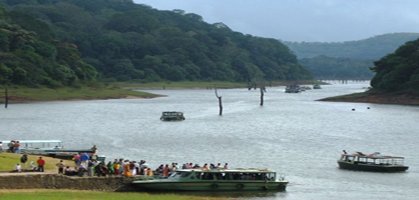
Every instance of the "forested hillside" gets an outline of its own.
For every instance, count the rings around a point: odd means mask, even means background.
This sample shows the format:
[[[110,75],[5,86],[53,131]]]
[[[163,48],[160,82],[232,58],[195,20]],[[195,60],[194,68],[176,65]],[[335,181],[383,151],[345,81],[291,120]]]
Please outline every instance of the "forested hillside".
[[[337,58],[325,56],[317,56],[313,58],[305,58],[299,60],[300,64],[302,65],[312,73],[315,78],[326,80],[324,79],[344,80],[353,79],[358,80],[356,79],[367,80],[372,78],[373,73],[370,69],[373,65],[373,60],[361,60],[346,58]]]
[[[299,59],[310,58],[322,55],[330,57],[341,58],[349,58],[363,60],[375,60],[380,58],[396,50],[400,46],[406,42],[414,40],[419,38],[419,33],[394,33],[390,34],[386,34],[377,36],[361,40],[356,41],[336,42],[283,42],[295,53]]]
[[[377,73],[371,81],[371,86],[377,91],[389,92],[393,93],[398,92],[414,94],[414,95],[419,96],[419,39],[414,41],[408,42],[396,50],[394,53],[390,54],[375,62],[375,67],[372,69]]]
[[[55,59],[58,65],[49,65],[49,70],[56,70],[64,65],[73,70],[78,79],[93,79],[96,72],[91,66],[97,70],[101,79],[124,81],[131,80],[150,81],[213,80],[236,81],[312,79],[310,73],[297,63],[296,56],[291,53],[287,46],[276,40],[245,35],[231,30],[222,23],[208,24],[198,15],[180,10],[168,11],[160,11],[145,5],[138,5],[129,0],[24,0],[20,1],[8,0],[0,0],[7,11],[8,19],[22,30],[32,33],[34,37],[44,42],[49,48],[42,48],[45,52],[40,53],[39,59],[44,60],[48,58]],[[45,65],[32,58],[24,61],[34,69],[39,69]],[[17,59],[23,59],[31,54],[17,55]],[[11,63],[4,63],[2,58],[2,65],[12,69]],[[51,79],[58,80],[54,74],[46,73]],[[6,78],[9,82],[18,83],[15,79]],[[7,50],[16,55],[13,48]],[[11,37],[5,35],[6,40]],[[67,50],[61,53],[61,49]]]
[[[31,86],[42,85],[46,85],[51,87],[62,86],[75,86],[80,84],[84,84],[95,79],[97,72],[93,67],[80,59],[80,54],[74,44],[70,42],[54,40],[51,36],[52,32],[45,23],[37,20],[33,20],[29,17],[22,15],[19,17],[10,15],[0,6],[0,84],[33,85]],[[18,24],[20,20],[25,20],[27,24],[40,30],[40,34],[24,28]]]
[[[373,61],[377,60],[395,50],[401,45],[408,41],[414,40],[419,37],[419,33],[391,33],[357,41],[339,42],[333,42],[329,43],[325,42],[284,42],[294,52],[295,52],[301,64],[308,69],[316,78],[325,79],[370,79],[374,74],[369,68],[373,66]]]

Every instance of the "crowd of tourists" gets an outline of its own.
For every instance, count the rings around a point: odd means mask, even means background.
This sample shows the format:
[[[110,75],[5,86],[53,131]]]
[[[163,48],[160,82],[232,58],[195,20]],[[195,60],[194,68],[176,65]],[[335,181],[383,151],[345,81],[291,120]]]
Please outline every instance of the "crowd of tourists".
[[[19,141],[17,140],[11,140],[11,141],[7,143],[7,147],[6,152],[16,153],[20,153],[20,145],[21,145]],[[3,146],[3,142],[1,140],[0,143],[0,152],[3,152],[4,148]]]
[[[28,156],[25,152],[20,158],[20,163],[17,163],[15,167],[15,172],[29,171],[40,172],[44,172],[44,169],[46,162],[43,158],[44,157],[39,157],[36,161],[36,165],[34,161],[31,161],[28,166],[27,162],[28,164]]]
[[[76,163],[74,168],[67,166],[64,168],[65,164],[61,162],[57,164],[58,168],[58,173],[71,176],[86,176],[123,176],[130,177],[139,175],[152,177],[155,176],[168,177],[178,169],[178,163],[165,164],[161,164],[155,169],[150,168],[148,164],[145,160],[136,161],[132,160],[122,159],[115,159],[107,163],[101,162],[94,159],[89,159],[85,152],[80,155],[76,155],[72,160]],[[188,163],[184,163],[181,168],[184,169],[208,169],[206,170],[215,169],[228,169],[228,163],[225,163],[222,167],[221,163],[215,164],[209,164],[205,163],[202,167],[198,164]]]
[[[178,163],[165,164],[161,164],[155,169],[151,169],[144,159],[139,161],[124,159],[122,158],[107,162],[107,164],[103,161],[98,160],[97,152],[97,147],[93,146],[90,153],[85,152],[74,154],[72,160],[61,160],[55,164],[58,170],[58,174],[61,174],[69,176],[124,176],[128,177],[140,175],[145,176],[155,176],[168,177],[178,169]],[[31,161],[28,166],[28,156],[25,152],[20,158],[20,163],[17,163],[14,171],[18,172],[29,171],[44,172],[44,168],[47,162],[40,156],[36,161]],[[185,169],[228,169],[228,163],[226,163],[222,166],[220,162],[216,165],[211,163],[202,165],[191,163],[184,163],[180,168]],[[19,145],[19,141],[10,141],[14,143],[13,147],[9,147],[9,151],[14,152],[19,151]],[[75,163],[70,165],[71,162]]]

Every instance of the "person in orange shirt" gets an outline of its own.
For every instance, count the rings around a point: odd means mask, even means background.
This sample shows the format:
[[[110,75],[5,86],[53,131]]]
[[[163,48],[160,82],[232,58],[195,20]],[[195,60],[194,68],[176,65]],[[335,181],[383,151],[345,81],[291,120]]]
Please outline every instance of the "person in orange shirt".
[[[42,157],[38,157],[40,158],[37,160],[38,167],[38,171],[40,172],[44,172],[45,160],[44,161]]]

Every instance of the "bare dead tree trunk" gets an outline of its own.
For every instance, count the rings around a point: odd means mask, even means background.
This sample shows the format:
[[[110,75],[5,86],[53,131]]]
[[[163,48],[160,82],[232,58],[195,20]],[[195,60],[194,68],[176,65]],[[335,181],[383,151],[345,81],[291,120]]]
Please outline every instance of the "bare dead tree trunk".
[[[219,105],[219,115],[222,116],[223,107],[222,104],[222,96],[219,96],[217,90],[217,88],[215,88],[215,94],[218,99]]]
[[[9,107],[8,106],[8,99],[9,101],[8,93],[8,89],[6,86],[5,91],[5,108]]]
[[[266,91],[264,87],[261,86],[260,89],[260,106],[263,106],[264,102],[264,92]]]

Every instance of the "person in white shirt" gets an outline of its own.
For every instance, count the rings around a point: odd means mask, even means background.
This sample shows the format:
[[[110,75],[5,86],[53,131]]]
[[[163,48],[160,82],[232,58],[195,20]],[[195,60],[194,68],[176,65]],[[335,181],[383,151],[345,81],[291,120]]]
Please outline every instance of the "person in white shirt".
[[[15,167],[16,172],[21,172],[22,170],[21,166],[18,162],[18,164],[16,164],[16,169]]]

